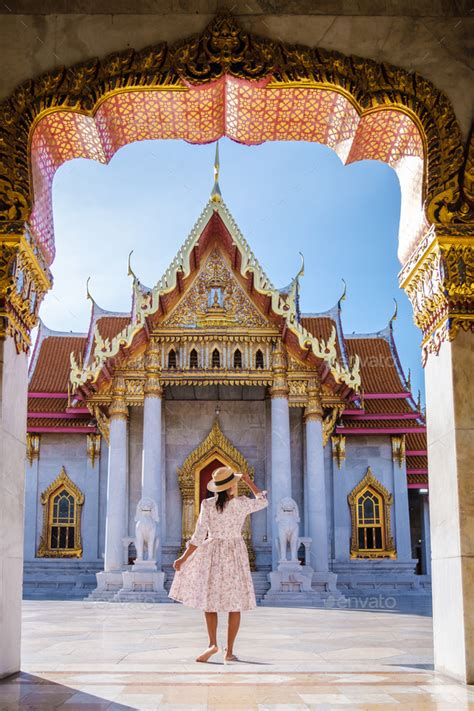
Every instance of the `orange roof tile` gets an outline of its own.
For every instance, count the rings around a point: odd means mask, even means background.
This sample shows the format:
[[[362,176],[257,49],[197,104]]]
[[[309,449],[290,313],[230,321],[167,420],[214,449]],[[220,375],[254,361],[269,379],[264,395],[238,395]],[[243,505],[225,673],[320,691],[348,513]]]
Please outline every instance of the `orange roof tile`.
[[[423,474],[417,473],[407,473],[407,478],[408,484],[422,484],[427,486],[428,484],[428,474],[424,473]]]
[[[83,355],[86,340],[85,336],[59,336],[49,335],[40,344],[40,349],[34,371],[29,382],[29,392],[67,392],[70,370],[70,353],[73,351],[77,360]]]
[[[406,460],[407,469],[428,469],[428,461],[427,456],[421,456],[408,456]]]
[[[77,418],[56,418],[40,417],[28,418],[27,427],[29,431],[33,430],[38,427],[63,428],[87,427],[91,420],[91,416],[83,416],[82,418],[78,416]],[[91,427],[90,429],[92,433],[95,428]]]
[[[427,442],[426,433],[408,433],[406,437],[406,450],[416,451],[427,450]]]
[[[347,415],[344,419],[342,427],[345,428],[364,428],[368,429],[375,428],[384,428],[388,429],[392,428],[403,429],[408,429],[416,427],[418,428],[424,426],[415,419],[394,419],[386,420],[382,419],[378,420],[365,420],[361,417],[350,419]]]
[[[399,393],[405,390],[398,373],[390,346],[386,339],[370,337],[346,337],[345,344],[349,357],[359,356],[360,360],[362,388],[367,393]]]
[[[68,402],[67,398],[47,398],[29,397],[28,402],[28,412],[64,412],[68,406]]]
[[[411,413],[413,410],[408,403],[406,398],[389,398],[385,399],[364,399],[364,409],[366,414],[391,413],[398,414]]]

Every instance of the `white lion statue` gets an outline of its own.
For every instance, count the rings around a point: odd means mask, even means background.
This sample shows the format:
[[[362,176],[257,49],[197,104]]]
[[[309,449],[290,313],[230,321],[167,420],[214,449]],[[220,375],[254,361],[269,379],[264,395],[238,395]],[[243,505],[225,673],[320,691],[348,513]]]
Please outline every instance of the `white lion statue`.
[[[141,498],[137,505],[135,519],[136,524],[135,531],[136,531],[135,544],[137,555],[136,561],[143,561],[144,546],[146,545],[147,551],[147,560],[155,560],[157,550],[159,543],[156,533],[156,524],[159,520],[157,505],[153,499],[149,498]]]
[[[289,545],[290,551],[290,561],[294,562],[298,561],[297,555],[299,539],[298,535],[300,519],[297,503],[291,497],[284,497],[279,503],[276,518],[278,529],[277,547],[279,552],[280,563],[287,561],[287,548]]]

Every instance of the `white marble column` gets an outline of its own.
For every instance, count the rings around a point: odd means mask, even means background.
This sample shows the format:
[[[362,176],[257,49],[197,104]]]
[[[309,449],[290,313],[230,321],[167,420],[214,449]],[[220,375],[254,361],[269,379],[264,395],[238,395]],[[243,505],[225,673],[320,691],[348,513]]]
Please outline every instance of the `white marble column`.
[[[322,423],[322,410],[319,390],[315,383],[309,383],[308,390],[308,404],[305,411],[306,474],[307,509],[308,515],[308,535],[312,539],[311,548],[311,564],[316,572],[328,572],[328,536],[324,463],[324,457]]]
[[[286,378],[286,359],[281,346],[277,347],[273,354],[273,361],[274,381],[271,390],[271,491],[270,489],[272,519],[271,523],[272,537],[272,569],[277,570],[279,557],[276,545],[277,527],[275,520],[280,499],[292,496],[291,479],[290,419],[289,415],[288,388]]]
[[[27,353],[17,353],[14,339],[8,336],[0,341],[0,545],[0,678],[19,671],[20,664],[21,610],[23,570],[24,524],[24,493],[28,368]]]
[[[430,528],[429,505],[429,498],[427,494],[422,494],[421,508],[422,520],[422,573],[426,575],[431,575],[431,537]]]
[[[163,542],[162,533],[163,506],[162,495],[162,399],[163,393],[160,380],[159,353],[159,347],[156,341],[152,338],[147,349],[145,364],[146,376],[144,403],[143,438],[142,463],[142,497],[152,498],[156,502],[159,518],[156,527],[159,543],[156,560],[158,569],[161,570],[162,546]]]
[[[124,397],[124,388],[121,382],[115,388],[115,397],[109,409],[110,420],[107,494],[107,506],[105,536],[105,557],[104,566],[105,572],[120,571],[124,565],[123,540],[127,533],[126,514],[127,510],[128,474],[128,410]]]
[[[392,437],[393,481],[394,505],[395,535],[395,540],[397,555],[397,559],[401,561],[408,561],[413,559],[411,543],[411,532],[409,510],[406,462],[404,451],[404,443],[401,437]],[[403,448],[399,456],[396,454],[399,446]]]
[[[474,582],[474,487],[473,480],[474,444],[474,334],[460,329],[453,341],[443,341],[438,355],[429,354],[425,369],[426,387],[429,479],[430,485],[429,505],[431,528],[433,608],[434,658],[436,670],[460,679],[466,683],[474,684],[474,615],[472,603],[472,593]]]

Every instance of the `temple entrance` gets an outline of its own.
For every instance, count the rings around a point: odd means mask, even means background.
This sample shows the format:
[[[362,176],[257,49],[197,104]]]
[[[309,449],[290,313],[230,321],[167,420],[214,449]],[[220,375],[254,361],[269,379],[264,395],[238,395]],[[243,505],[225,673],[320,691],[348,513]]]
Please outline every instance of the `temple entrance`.
[[[212,493],[207,491],[207,484],[210,480],[213,472],[218,466],[229,466],[236,471],[248,471],[252,479],[254,473],[253,468],[245,458],[224,434],[221,429],[217,417],[209,434],[188,456],[178,471],[179,483],[182,496],[182,539],[181,548],[183,549],[193,533],[199,513],[201,501]],[[255,569],[255,553],[252,546],[251,535],[250,518],[248,516],[242,533],[248,549],[251,568]],[[246,485],[240,482],[238,490],[239,495],[246,493]]]
[[[207,489],[207,485],[212,478],[212,474],[218,467],[225,466],[225,463],[218,459],[219,458],[214,457],[211,461],[203,466],[198,473],[199,477],[199,507],[202,501],[202,500],[213,496],[212,492]]]

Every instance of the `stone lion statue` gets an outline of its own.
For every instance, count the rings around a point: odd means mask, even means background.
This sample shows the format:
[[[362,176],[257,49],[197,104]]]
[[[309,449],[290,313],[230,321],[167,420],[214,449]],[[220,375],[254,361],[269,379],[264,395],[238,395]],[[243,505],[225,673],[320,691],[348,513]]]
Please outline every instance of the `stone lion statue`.
[[[276,520],[278,531],[277,547],[279,552],[280,563],[288,560],[287,555],[287,548],[289,545],[290,551],[290,561],[294,562],[298,561],[297,555],[299,539],[298,538],[300,517],[297,504],[293,498],[286,497],[280,500],[277,511]]]
[[[147,550],[147,560],[154,560],[159,543],[156,533],[156,524],[159,520],[157,505],[153,499],[144,497],[137,503],[135,519],[136,525],[135,529],[136,535],[135,540],[135,544],[137,555],[136,561],[143,561],[144,546]]]

